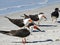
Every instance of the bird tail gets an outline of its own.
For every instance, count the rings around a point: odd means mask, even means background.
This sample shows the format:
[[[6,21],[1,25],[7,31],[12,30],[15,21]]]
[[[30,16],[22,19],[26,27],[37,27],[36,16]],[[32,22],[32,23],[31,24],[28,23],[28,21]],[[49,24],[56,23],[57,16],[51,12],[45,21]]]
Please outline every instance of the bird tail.
[[[25,14],[24,13],[25,18],[29,18],[29,16]]]
[[[5,34],[9,33],[9,31],[0,31],[0,33]]]
[[[3,17],[10,19],[9,17],[5,16]]]
[[[14,22],[15,20],[10,18],[6,16],[3,16],[8,19],[10,20],[8,21]]]

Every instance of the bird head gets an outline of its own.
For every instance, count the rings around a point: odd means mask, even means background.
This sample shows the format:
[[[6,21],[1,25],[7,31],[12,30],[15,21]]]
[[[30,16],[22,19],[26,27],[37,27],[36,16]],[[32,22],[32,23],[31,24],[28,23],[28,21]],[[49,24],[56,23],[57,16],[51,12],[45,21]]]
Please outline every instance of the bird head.
[[[35,30],[33,29],[41,31],[38,27],[34,22],[30,23],[26,26],[32,30]]]

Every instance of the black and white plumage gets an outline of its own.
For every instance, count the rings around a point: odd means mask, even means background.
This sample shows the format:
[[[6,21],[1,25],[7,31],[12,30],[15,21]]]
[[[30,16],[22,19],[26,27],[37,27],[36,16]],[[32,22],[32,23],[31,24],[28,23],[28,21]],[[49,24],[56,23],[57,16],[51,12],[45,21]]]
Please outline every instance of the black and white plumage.
[[[24,15],[25,18],[30,18],[34,21],[38,21],[38,25],[42,18],[48,19],[44,16],[44,13],[39,13],[39,15],[37,14],[33,15],[29,15],[29,16],[25,14]]]
[[[0,34],[1,33],[8,35],[19,37],[23,37],[21,38],[26,37],[30,34],[30,33],[28,29],[27,28],[23,28],[23,29],[14,30],[8,31],[4,31],[0,30]]]
[[[25,28],[21,29],[8,31],[4,31],[0,30],[0,33],[12,36],[21,37],[22,38],[22,42],[24,45],[26,41],[26,37],[30,35],[30,33],[29,29]]]
[[[26,19],[12,19],[6,16],[4,17],[7,18],[8,18],[10,22],[11,22],[19,27],[21,27],[25,26],[28,22],[32,22],[32,20],[30,18]]]
[[[25,14],[24,13],[25,18],[30,18],[34,21],[38,21],[39,19],[38,14],[34,15],[30,15],[28,16]]]
[[[59,18],[59,12],[60,12],[59,8],[55,8],[55,12],[54,10],[51,14],[52,21],[53,23],[57,22],[57,18]]]
[[[57,18],[59,17],[59,10],[60,12],[59,8],[55,8],[55,11],[51,13],[51,17],[53,17],[53,16]]]

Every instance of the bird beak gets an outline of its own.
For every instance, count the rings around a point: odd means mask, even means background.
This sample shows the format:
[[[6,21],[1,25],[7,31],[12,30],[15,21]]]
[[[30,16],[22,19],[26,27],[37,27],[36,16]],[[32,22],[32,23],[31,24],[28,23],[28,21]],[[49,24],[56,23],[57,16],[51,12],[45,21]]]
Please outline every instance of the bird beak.
[[[35,25],[34,24],[34,29],[36,29],[40,31],[42,31]]]
[[[32,23],[33,22],[30,18],[29,22]]]

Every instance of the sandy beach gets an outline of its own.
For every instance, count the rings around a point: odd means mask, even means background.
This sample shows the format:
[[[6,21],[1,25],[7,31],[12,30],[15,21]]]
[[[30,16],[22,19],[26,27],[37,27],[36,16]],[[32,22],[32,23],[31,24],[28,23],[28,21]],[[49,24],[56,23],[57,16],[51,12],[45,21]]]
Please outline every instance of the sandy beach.
[[[54,11],[54,10],[57,6],[60,10],[60,3],[58,3],[56,4],[47,6],[36,9],[23,11],[24,12],[19,12],[8,14],[5,15],[7,16],[14,19],[15,17],[15,19],[18,18],[16,19],[22,18],[24,18],[19,16],[23,16],[24,13],[28,15],[31,14],[38,14],[40,12],[44,12],[46,17],[47,17],[47,21],[45,21],[43,20],[40,24],[40,28],[41,30],[45,30],[45,32],[32,32],[32,35],[31,35],[26,38],[28,43],[24,44],[27,45],[60,45],[60,16],[57,21],[59,22],[55,23],[52,23],[51,19],[50,15],[51,17],[51,12]],[[21,42],[22,38],[11,36],[5,35],[0,33],[0,45],[23,45]],[[19,29],[19,27],[11,23],[8,19],[4,18],[5,14],[4,16],[0,16],[0,30],[7,30],[5,31],[9,30],[8,31],[10,30]]]

